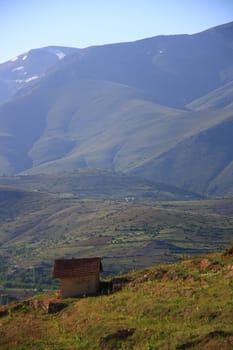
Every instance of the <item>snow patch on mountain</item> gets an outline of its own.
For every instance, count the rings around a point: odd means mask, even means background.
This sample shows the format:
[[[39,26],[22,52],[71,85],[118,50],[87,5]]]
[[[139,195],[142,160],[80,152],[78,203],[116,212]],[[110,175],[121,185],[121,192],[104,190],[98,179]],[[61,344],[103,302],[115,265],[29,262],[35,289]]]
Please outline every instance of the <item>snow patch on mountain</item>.
[[[28,56],[26,55],[25,54],[22,58],[23,61],[27,59]]]
[[[35,75],[36,76],[29,77],[29,78],[24,80],[24,82],[28,83],[29,82],[39,78],[39,76]]]
[[[19,71],[25,68],[23,66],[19,66],[19,67],[12,69],[12,72]]]
[[[60,60],[61,60],[67,55],[62,52],[57,52],[56,55],[59,59]]]
[[[18,60],[18,56],[17,56],[13,58],[9,61],[14,62]]]
[[[32,76],[26,79],[16,79],[15,81],[17,84],[28,83],[32,81],[41,78],[37,75],[33,75],[35,76]]]

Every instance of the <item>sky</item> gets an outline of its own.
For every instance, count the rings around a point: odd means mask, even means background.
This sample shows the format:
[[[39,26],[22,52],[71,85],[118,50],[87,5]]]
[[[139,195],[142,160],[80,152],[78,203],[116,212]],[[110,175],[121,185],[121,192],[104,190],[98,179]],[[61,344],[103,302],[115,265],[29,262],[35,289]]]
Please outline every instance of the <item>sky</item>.
[[[159,35],[178,34],[191,34],[202,31],[211,27],[233,21],[233,0],[81,0],[0,0],[0,62],[6,61],[31,49],[53,45],[83,48],[88,46],[136,40]]]

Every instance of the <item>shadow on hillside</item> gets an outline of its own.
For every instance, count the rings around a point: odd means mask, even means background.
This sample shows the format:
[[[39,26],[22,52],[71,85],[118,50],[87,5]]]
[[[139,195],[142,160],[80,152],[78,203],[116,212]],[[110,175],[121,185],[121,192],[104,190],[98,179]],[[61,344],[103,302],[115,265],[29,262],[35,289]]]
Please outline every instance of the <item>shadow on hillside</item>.
[[[120,278],[113,278],[112,280],[105,282],[107,281],[101,281],[100,283],[99,294],[102,295],[107,295],[119,291],[127,284],[132,281],[130,279],[122,277],[123,278],[118,277]]]
[[[208,345],[212,343],[213,345],[213,340],[217,341],[216,342],[216,346],[218,346],[218,341],[219,341],[221,345],[220,345],[222,350],[227,349],[232,349],[233,343],[233,333],[231,332],[227,332],[222,330],[218,330],[209,333],[195,340],[189,341],[177,346],[176,349],[179,350],[184,350],[188,349],[193,350],[199,348],[197,349],[202,349],[207,348]],[[220,347],[217,348],[220,349]]]

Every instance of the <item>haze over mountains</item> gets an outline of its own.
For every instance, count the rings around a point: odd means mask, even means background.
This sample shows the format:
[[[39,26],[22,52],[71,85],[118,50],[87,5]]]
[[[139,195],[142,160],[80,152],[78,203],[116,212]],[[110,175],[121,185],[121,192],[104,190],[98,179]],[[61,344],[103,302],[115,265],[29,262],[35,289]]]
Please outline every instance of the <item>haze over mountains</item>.
[[[129,43],[123,43],[78,49],[54,47],[45,48],[31,51],[5,63],[0,65],[0,175],[49,173],[80,168],[97,168],[137,175],[150,180],[162,182],[201,194],[218,195],[233,195],[233,158],[232,154],[233,110],[233,22],[193,35],[160,36]]]

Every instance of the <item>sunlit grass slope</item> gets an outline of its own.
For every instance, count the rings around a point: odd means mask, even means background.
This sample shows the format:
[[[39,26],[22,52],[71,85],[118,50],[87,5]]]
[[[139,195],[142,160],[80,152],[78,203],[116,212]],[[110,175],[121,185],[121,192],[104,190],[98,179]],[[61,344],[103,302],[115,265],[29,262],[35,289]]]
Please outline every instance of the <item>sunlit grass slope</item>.
[[[67,307],[55,314],[49,315],[40,310],[34,310],[26,303],[11,304],[1,308],[0,329],[1,334],[0,345],[2,350],[13,349],[17,350],[24,349],[51,349],[108,350],[125,349],[143,350],[147,349],[168,350],[196,349],[209,350],[217,349],[230,350],[233,346],[233,325],[232,321],[233,305],[232,279],[233,275],[232,247],[227,253],[202,256],[171,265],[162,264],[156,267],[151,267],[144,270],[130,273],[123,277],[129,281],[120,291],[107,295],[99,295],[95,297],[87,297],[79,299],[64,299],[63,302],[67,303]],[[36,298],[40,300],[54,299],[56,295],[44,295]]]

